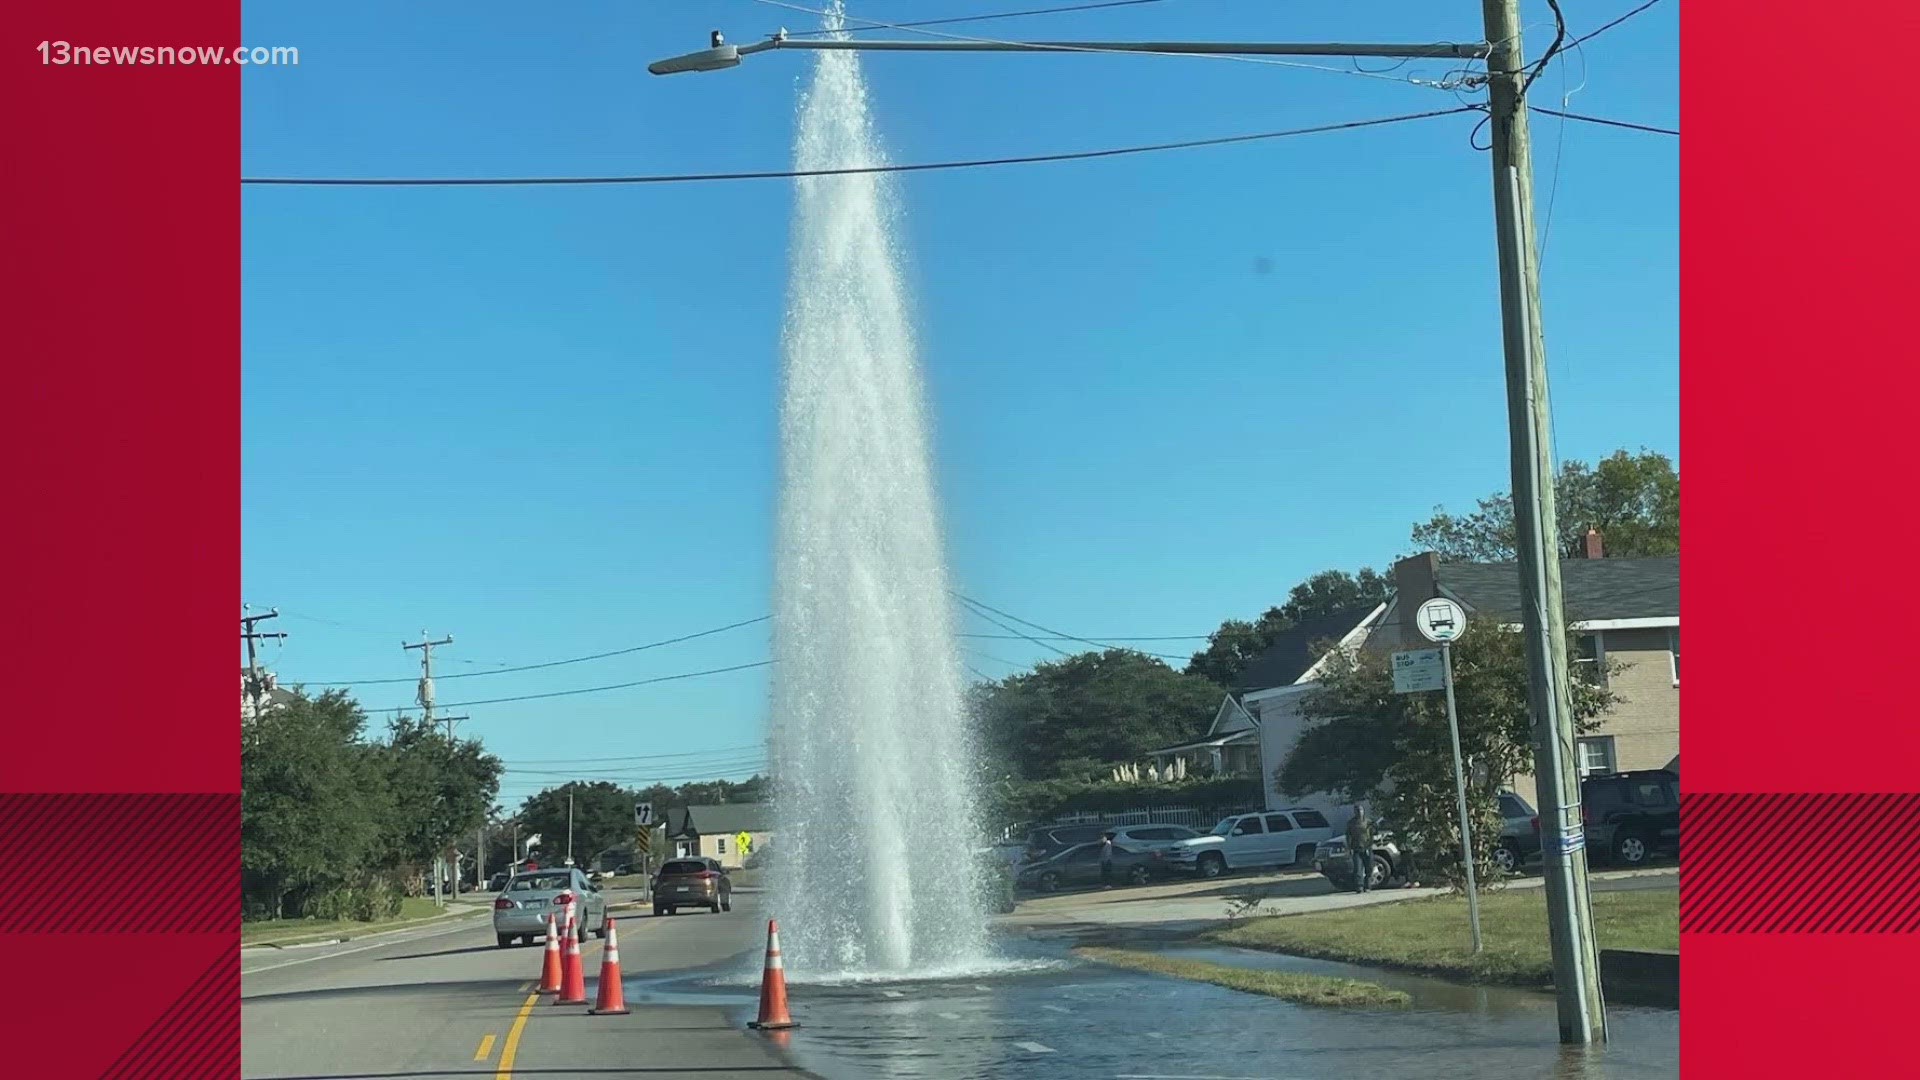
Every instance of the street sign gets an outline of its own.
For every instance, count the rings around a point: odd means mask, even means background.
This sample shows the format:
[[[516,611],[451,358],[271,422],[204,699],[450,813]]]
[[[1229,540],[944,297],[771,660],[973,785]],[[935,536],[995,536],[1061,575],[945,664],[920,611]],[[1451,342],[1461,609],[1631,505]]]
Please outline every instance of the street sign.
[[[1466,612],[1460,604],[1445,598],[1434,598],[1423,603],[1417,611],[1415,619],[1418,628],[1423,636],[1436,643],[1446,643],[1456,640],[1465,632],[1467,620]]]
[[[1391,659],[1392,666],[1393,688],[1395,693],[1412,693],[1445,689],[1445,677],[1443,659],[1440,648],[1394,652]]]
[[[742,856],[751,852],[752,839],[749,833],[742,831],[735,835],[736,846],[738,851]]]
[[[650,827],[653,822],[653,808],[651,803],[635,803],[634,812],[635,825],[643,828]]]
[[[652,829],[644,827],[637,832],[635,846],[638,852],[643,855],[650,854]]]

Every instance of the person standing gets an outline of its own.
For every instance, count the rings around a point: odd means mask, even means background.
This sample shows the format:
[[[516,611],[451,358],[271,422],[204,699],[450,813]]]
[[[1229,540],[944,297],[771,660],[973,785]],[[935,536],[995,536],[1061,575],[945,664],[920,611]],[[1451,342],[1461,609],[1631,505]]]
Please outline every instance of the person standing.
[[[1113,863],[1115,848],[1115,834],[1110,831],[1104,834],[1101,842],[1100,855],[1101,879],[1102,887],[1108,889],[1112,888],[1112,881]]]
[[[1354,803],[1353,812],[1346,826],[1345,835],[1355,879],[1355,892],[1364,893],[1369,891],[1373,861],[1372,848],[1372,831],[1363,807]]]

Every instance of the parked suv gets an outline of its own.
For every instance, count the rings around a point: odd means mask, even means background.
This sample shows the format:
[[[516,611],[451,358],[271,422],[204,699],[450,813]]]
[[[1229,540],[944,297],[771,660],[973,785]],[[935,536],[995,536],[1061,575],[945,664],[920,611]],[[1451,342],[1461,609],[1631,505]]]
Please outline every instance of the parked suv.
[[[1641,866],[1654,852],[1678,852],[1680,831],[1679,780],[1677,774],[1663,770],[1638,770],[1586,777],[1582,783],[1583,822],[1589,851],[1608,861],[1625,866]]]
[[[1311,863],[1317,846],[1334,833],[1323,813],[1303,806],[1278,810],[1232,816],[1219,822],[1208,835],[1175,842],[1165,853],[1172,866],[1191,870],[1204,877],[1216,877],[1230,870]]]
[[[704,907],[714,913],[731,910],[732,885],[725,868],[716,859],[701,857],[668,860],[653,881],[652,895],[653,912],[655,916],[676,914],[679,907]]]

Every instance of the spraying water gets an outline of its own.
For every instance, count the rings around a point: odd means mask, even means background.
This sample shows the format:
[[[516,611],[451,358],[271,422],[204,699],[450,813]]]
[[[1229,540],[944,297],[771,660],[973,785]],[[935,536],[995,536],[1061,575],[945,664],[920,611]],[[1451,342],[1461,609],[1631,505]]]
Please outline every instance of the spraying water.
[[[776,560],[772,729],[777,835],[772,882],[788,964],[797,979],[921,976],[977,968],[989,954],[972,771],[978,756],[964,702],[933,483],[923,392],[892,226],[894,198],[884,176],[867,173],[798,180],[784,339],[783,474]],[[795,167],[804,170],[869,166],[884,163],[870,121],[864,80],[852,52],[822,52],[799,108]]]

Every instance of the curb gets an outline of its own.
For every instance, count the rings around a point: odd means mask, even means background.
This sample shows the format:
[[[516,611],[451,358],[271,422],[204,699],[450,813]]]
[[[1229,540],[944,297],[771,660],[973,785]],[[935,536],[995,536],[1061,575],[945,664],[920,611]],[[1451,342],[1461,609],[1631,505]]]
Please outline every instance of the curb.
[[[404,925],[382,930],[314,938],[295,938],[284,941],[274,941],[250,943],[243,942],[239,947],[241,952],[270,950],[277,951],[321,947],[354,941],[387,936],[450,922],[485,912],[485,908],[474,908],[465,910],[449,912],[425,919],[411,921]]]

